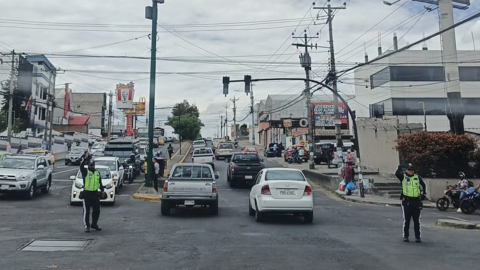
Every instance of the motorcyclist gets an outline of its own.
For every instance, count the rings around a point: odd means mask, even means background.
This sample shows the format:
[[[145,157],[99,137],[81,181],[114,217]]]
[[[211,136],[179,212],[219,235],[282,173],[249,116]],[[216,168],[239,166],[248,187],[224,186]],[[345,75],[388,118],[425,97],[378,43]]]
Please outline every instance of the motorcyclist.
[[[293,156],[293,163],[297,163],[299,158],[299,156],[298,149],[295,147],[293,147],[292,158]]]

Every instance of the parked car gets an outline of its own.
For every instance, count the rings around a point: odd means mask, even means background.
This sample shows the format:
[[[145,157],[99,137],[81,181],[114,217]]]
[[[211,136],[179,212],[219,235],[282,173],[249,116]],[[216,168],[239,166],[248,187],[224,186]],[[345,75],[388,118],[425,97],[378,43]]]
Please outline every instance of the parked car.
[[[231,158],[227,159],[229,163],[227,170],[227,182],[229,183],[230,187],[234,187],[238,184],[245,184],[248,186],[253,186],[254,181],[255,177],[259,171],[265,167],[261,158],[256,154],[250,153],[246,154],[242,153],[234,153]]]
[[[234,147],[232,143],[227,143],[223,142],[225,143],[219,143],[215,151],[215,157],[217,160],[221,158],[227,158],[231,157],[234,152]]]
[[[303,216],[305,224],[313,222],[313,194],[312,189],[302,172],[298,169],[284,168],[267,168],[260,171],[256,177],[255,184],[250,191],[249,202],[249,215],[254,216],[257,222],[261,222],[266,214],[273,213],[277,214],[280,213],[299,215]]]
[[[40,188],[43,194],[48,193],[51,187],[52,179],[52,167],[48,165],[48,163],[45,157],[40,155],[28,155],[14,155],[6,156],[4,160],[0,164],[0,193],[22,193],[27,199],[32,199],[35,195],[36,190]]]
[[[168,179],[165,181],[163,189],[163,195],[161,203],[161,215],[169,215],[172,208],[183,206],[191,208],[195,206],[199,206],[204,207],[208,206],[211,214],[216,215],[218,214],[218,196],[216,182],[218,175],[215,175],[212,167],[206,164],[186,163],[179,163],[174,165]]]
[[[293,152],[293,148],[296,148],[298,152],[298,157],[302,159],[304,161],[308,161],[309,157],[309,153],[308,152],[304,147],[303,145],[292,145],[294,146],[289,146],[286,150],[284,156],[284,161],[287,162],[287,160],[291,157],[292,157]]]
[[[211,169],[215,170],[215,157],[211,148],[207,147],[203,147],[205,148],[198,148],[194,149],[192,156],[192,163],[208,164],[213,168]]]
[[[105,203],[110,205],[114,205],[115,201],[116,192],[115,191],[115,185],[112,176],[112,174],[108,166],[97,166],[96,164],[95,169],[99,171],[101,179],[102,184],[105,188],[104,192],[105,191],[107,195],[107,199],[101,199],[100,202]],[[80,204],[84,201],[79,198],[79,194],[84,188],[82,175],[80,169],[79,169],[76,175],[70,176],[70,180],[74,180],[73,181],[71,189],[71,194],[70,205]]]
[[[40,149],[27,149],[22,153],[27,154],[33,154],[35,155],[40,154],[46,157],[46,158],[49,163],[49,165],[54,166],[55,164],[55,157],[53,153],[48,150]]]
[[[332,143],[325,142],[323,143],[315,143],[314,146],[314,163],[318,165],[324,162],[328,164],[333,158],[332,154],[335,150],[334,144]]]
[[[104,156],[106,157],[102,157],[94,158],[96,167],[97,166],[106,166],[110,169],[117,193],[119,187],[123,187],[125,175],[124,174],[124,168],[121,164],[120,158],[116,157],[110,157]]]
[[[73,148],[67,155],[65,159],[65,165],[75,165],[73,164],[79,165],[82,161],[83,160],[82,157],[88,149],[87,148],[83,148],[79,147],[77,148]]]
[[[244,148],[243,149],[243,153],[246,154],[250,153],[253,154],[258,154],[258,150],[254,147],[246,147]]]

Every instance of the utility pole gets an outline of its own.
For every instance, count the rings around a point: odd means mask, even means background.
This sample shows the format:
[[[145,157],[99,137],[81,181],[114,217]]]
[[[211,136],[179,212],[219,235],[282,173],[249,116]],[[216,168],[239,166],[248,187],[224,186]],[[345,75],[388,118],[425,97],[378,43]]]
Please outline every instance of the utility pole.
[[[113,92],[111,91],[109,95],[110,98],[109,103],[109,109],[108,116],[109,114],[108,127],[108,140],[112,139],[111,138],[112,128],[113,108]]]
[[[224,123],[225,129],[225,137],[229,136],[228,135],[228,119],[227,121],[228,117],[228,104],[227,104],[223,107],[225,107],[225,111],[226,115]]]
[[[8,143],[11,148],[12,127],[13,113],[13,100],[14,90],[15,70],[15,52],[14,49],[11,53],[11,58],[12,56],[11,63],[11,70],[9,86],[9,101],[8,114],[7,133],[8,139]]]
[[[304,37],[293,37],[296,38],[304,38],[304,44],[298,43],[291,44],[297,47],[305,47],[305,53],[300,55],[301,66],[305,68],[306,78],[305,85],[306,85],[304,93],[306,100],[308,124],[308,134],[307,139],[309,147],[310,154],[309,161],[309,168],[314,170],[313,150],[314,138],[313,136],[314,124],[312,112],[311,100],[310,85],[310,81],[311,59],[307,48],[315,48],[318,46],[313,44],[309,45],[308,42],[309,38],[318,38],[318,32],[316,37],[308,37],[305,29]]]
[[[331,81],[334,94],[333,98],[334,104],[334,112],[336,121],[335,122],[335,130],[337,145],[337,155],[343,156],[343,152],[342,149],[343,145],[341,129],[341,122],[336,122],[340,119],[338,95],[337,80],[335,57],[334,49],[333,30],[332,24],[333,18],[332,10],[346,9],[345,2],[343,6],[337,7],[332,7],[330,4],[330,0],[328,0],[327,7],[314,7],[314,9],[318,9],[327,10],[328,19],[327,20],[329,27],[330,61],[330,72],[329,77]]]
[[[234,130],[234,138],[236,139],[238,137],[237,134],[236,115],[236,101],[240,99],[239,98],[235,98],[234,96],[234,98],[230,100],[233,102],[233,114],[234,128],[235,132]]]
[[[51,108],[50,115],[50,119],[49,121],[50,123],[48,144],[49,148],[50,151],[53,152],[52,145],[52,140],[53,124],[54,114],[54,110],[56,106],[55,101],[55,91],[56,75],[56,71],[52,74],[54,75],[53,80],[53,94],[50,95]]]
[[[220,132],[220,137],[223,138],[223,115],[219,116],[221,117],[221,121]]]
[[[254,104],[253,87],[250,87],[250,92],[251,108],[252,120],[252,124],[250,130],[250,131],[252,135],[252,145],[255,146],[255,122]]]
[[[154,6],[150,7],[147,7],[145,17],[152,20],[152,30],[150,38],[151,40],[151,56],[150,79],[149,104],[149,115],[148,130],[149,144],[147,156],[147,175],[145,183],[145,187],[152,187],[154,171],[152,159],[153,159],[153,137],[155,114],[155,94],[156,72],[156,55],[157,51],[156,47],[157,37],[158,6],[158,3],[163,4],[165,0],[152,0]]]

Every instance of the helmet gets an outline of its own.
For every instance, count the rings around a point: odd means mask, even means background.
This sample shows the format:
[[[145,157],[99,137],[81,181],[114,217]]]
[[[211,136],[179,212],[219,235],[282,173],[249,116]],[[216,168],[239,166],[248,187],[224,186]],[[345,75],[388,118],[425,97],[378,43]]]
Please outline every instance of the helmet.
[[[464,177],[465,179],[465,175],[464,172],[460,172],[459,171],[458,176],[463,179]]]
[[[413,172],[414,168],[414,167],[412,163],[408,163],[407,168],[406,166],[407,170],[412,170]]]

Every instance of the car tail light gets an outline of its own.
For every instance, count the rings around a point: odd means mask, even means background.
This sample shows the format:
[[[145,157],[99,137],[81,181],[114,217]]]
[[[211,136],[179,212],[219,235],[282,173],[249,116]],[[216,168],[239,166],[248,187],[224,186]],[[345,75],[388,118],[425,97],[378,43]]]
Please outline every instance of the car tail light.
[[[310,186],[306,186],[304,192],[304,196],[307,196],[312,195],[312,190]]]
[[[215,195],[217,192],[217,188],[216,184],[213,184],[212,189],[212,191]]]
[[[168,182],[165,182],[163,188],[163,192],[168,192]]]
[[[231,170],[232,173],[235,173],[235,167],[232,167]]]
[[[271,195],[271,193],[268,185],[264,185],[261,190],[261,194],[264,195]]]

